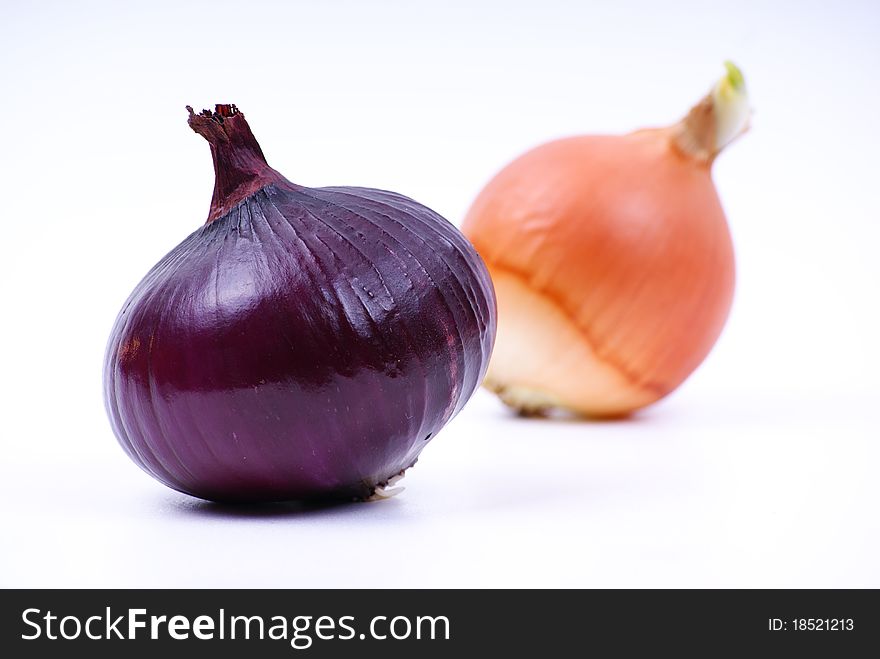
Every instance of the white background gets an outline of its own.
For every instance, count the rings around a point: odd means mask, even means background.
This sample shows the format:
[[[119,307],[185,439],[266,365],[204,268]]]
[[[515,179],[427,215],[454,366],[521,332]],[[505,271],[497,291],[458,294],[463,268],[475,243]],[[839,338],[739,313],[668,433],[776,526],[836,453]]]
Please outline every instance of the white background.
[[[385,2],[246,2],[36,3],[4,0],[0,13],[0,189],[2,193],[0,365],[0,586],[570,586],[879,587],[880,294],[880,120],[880,4],[869,2]],[[483,183],[504,163],[531,145],[570,133],[624,131],[674,121],[711,86],[729,57],[744,69],[754,106],[753,130],[718,159],[714,174],[733,229],[740,276],[733,315],[711,358],[677,393],[628,422],[584,423],[517,420],[483,391],[426,450],[399,497],[385,502],[306,511],[290,506],[238,509],[206,504],[169,490],[138,470],[119,449],[103,412],[100,369],[107,335],[124,298],[150,266],[205,219],[214,176],[206,143],[187,128],[184,106],[234,102],[244,110],[272,166],[304,185],[358,184],[402,191],[458,222]]]

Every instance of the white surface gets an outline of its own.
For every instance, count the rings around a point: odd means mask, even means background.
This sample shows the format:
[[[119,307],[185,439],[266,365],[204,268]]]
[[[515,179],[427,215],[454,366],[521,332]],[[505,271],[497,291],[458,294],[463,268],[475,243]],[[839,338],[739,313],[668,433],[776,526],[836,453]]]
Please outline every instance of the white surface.
[[[3,231],[0,401],[0,586],[880,586],[878,366],[880,241],[878,85],[880,9],[875,3],[437,3],[433,8],[387,3],[144,3],[126,10],[104,3],[4,3],[0,11]],[[125,296],[150,266],[205,219],[213,181],[207,146],[186,127],[184,106],[234,101],[244,110],[272,165],[305,185],[360,184],[400,190],[457,221],[488,176],[517,153],[545,139],[576,132],[614,132],[676,120],[721,74],[726,57],[743,67],[756,110],[752,131],[720,158],[714,172],[734,233],[739,269],[737,300],[729,326],[710,359],[678,393],[631,421],[605,424],[515,420],[484,391],[426,450],[401,496],[386,502],[304,511],[289,506],[238,510],[200,503],[156,484],[128,461],[113,439],[101,402],[101,364],[108,331]]]

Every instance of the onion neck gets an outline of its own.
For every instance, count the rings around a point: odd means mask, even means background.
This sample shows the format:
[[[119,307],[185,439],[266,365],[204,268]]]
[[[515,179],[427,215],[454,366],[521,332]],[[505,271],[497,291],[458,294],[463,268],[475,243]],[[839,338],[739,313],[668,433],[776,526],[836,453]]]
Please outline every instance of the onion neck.
[[[214,112],[205,109],[197,115],[189,105],[189,126],[209,142],[215,173],[215,184],[207,224],[226,214],[240,202],[266,185],[283,180],[283,176],[270,167],[243,114],[239,112],[235,105],[217,104]]]
[[[751,113],[744,77],[738,67],[730,62],[725,62],[726,73],[706,96],[680,121],[670,128],[671,140],[673,144],[680,152],[699,163],[709,166],[723,149],[747,130]]]

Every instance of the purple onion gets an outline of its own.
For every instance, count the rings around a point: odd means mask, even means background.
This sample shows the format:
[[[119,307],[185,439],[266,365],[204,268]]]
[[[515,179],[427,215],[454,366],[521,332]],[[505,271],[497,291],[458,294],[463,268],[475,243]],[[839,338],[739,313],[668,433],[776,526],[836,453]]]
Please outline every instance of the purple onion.
[[[398,193],[359,187],[308,188],[293,184],[269,166],[243,115],[232,105],[218,105],[215,112],[190,113],[189,125],[210,142],[216,178],[208,221],[163,258],[141,281],[123,307],[111,335],[105,361],[105,401],[114,432],[125,451],[140,467],[171,488],[205,499],[221,501],[274,501],[373,496],[413,464],[427,443],[463,407],[484,377],[496,329],[495,299],[487,269],[466,238],[439,214]]]

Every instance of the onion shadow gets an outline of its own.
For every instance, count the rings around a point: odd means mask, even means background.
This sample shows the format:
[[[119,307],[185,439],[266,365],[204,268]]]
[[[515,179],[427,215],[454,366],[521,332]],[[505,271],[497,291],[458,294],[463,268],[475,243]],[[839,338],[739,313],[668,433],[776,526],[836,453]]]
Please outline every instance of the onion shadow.
[[[245,520],[288,519],[318,517],[333,517],[375,514],[380,507],[384,514],[399,508],[400,504],[392,499],[377,501],[361,501],[341,499],[329,500],[252,503],[234,503],[210,501],[186,497],[173,499],[168,505],[178,513],[205,518],[233,520]]]
[[[610,426],[615,425],[643,425],[651,422],[658,416],[653,409],[641,410],[616,416],[594,417],[585,416],[559,409],[554,409],[533,413],[526,413],[509,408],[504,411],[506,419],[514,419],[520,422],[530,423],[537,422],[549,422],[560,425]]]

